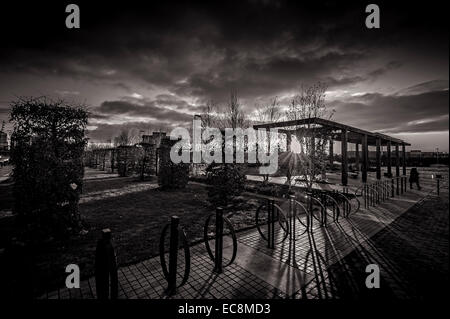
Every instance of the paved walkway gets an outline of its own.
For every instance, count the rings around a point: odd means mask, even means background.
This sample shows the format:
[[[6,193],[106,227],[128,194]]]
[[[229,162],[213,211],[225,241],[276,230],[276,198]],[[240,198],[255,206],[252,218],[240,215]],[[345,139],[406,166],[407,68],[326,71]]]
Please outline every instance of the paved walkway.
[[[146,190],[158,188],[158,183],[153,181],[149,182],[140,182],[129,185],[125,187],[113,189],[109,189],[95,192],[91,192],[86,194],[82,194],[82,195],[79,201],[80,204],[98,200],[103,200],[108,198],[120,196],[133,193],[144,191]]]
[[[236,260],[219,275],[213,272],[213,263],[207,255],[203,243],[191,247],[191,273],[188,281],[173,298],[329,298],[338,298],[346,296],[336,292],[337,279],[347,278],[352,267],[358,266],[359,274],[364,274],[365,267],[371,262],[370,256],[377,254],[370,239],[395,224],[398,219],[412,207],[419,204],[433,188],[425,186],[422,191],[410,190],[403,195],[391,199],[377,207],[372,207],[368,210],[363,209],[346,219],[342,218],[337,222],[329,223],[327,227],[314,226],[313,232],[304,232],[295,242],[287,240],[276,245],[275,249],[267,249],[267,244],[255,229],[248,230],[238,234],[238,251]],[[166,286],[158,256],[133,265],[119,268],[119,298],[167,298],[164,292]],[[81,283],[81,289],[71,289],[63,288],[41,297],[44,298],[95,298],[95,279],[91,278]],[[395,266],[391,266],[391,261],[380,258],[380,268],[396,272]],[[230,240],[225,240],[224,257],[229,258],[231,254]],[[348,263],[355,252],[366,257],[354,263]],[[358,286],[364,285],[365,275],[351,279],[359,278]],[[406,291],[399,288],[395,295],[401,297]],[[276,229],[278,239],[283,236],[282,230]],[[179,260],[184,260],[180,250]],[[180,275],[184,269],[179,269]],[[297,230],[301,227],[298,223]]]
[[[8,166],[0,166],[0,182],[2,182],[8,179],[10,176],[12,172],[12,166],[10,165],[6,165]]]

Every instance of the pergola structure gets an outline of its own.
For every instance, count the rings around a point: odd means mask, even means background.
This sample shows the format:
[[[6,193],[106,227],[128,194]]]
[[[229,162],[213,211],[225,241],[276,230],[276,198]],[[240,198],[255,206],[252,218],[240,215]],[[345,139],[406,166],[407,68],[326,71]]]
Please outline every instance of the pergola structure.
[[[368,131],[340,123],[320,118],[307,118],[303,119],[259,124],[253,126],[254,129],[263,128],[267,129],[274,128],[289,128],[287,129],[279,129],[278,133],[286,134],[287,150],[290,150],[292,135],[295,135],[296,129],[291,127],[299,127],[312,124],[327,128],[330,132],[329,140],[330,158],[331,165],[333,162],[333,141],[341,141],[342,170],[341,179],[343,186],[347,185],[348,181],[348,143],[354,143],[356,146],[356,162],[359,163],[359,146],[361,143],[362,149],[362,182],[367,183],[367,173],[369,166],[369,159],[368,146],[376,146],[376,178],[381,180],[381,151],[385,145],[387,149],[387,170],[388,176],[392,176],[392,147],[395,147],[395,160],[396,176],[400,176],[400,152],[399,147],[402,146],[402,157],[403,175],[406,175],[406,146],[410,146],[410,144],[402,140],[380,133]]]

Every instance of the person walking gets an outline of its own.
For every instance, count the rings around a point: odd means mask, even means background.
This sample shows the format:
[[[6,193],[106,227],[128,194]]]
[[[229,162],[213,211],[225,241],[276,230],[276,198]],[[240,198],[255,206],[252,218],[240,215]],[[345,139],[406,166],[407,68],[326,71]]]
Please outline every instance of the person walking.
[[[419,173],[417,169],[418,168],[412,168],[411,167],[409,180],[410,184],[410,188],[413,189],[413,184],[414,182],[417,186],[417,189],[420,190],[421,190],[421,187],[419,181]]]

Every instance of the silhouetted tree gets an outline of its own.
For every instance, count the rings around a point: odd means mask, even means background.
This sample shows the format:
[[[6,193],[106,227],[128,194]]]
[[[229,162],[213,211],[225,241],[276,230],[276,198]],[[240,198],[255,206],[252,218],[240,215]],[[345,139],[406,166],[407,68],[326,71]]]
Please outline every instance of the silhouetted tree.
[[[290,175],[299,174],[303,176],[308,189],[312,188],[313,183],[317,180],[317,176],[322,174],[325,168],[328,156],[328,150],[330,131],[325,127],[316,124],[308,119],[318,118],[331,119],[334,112],[329,110],[326,106],[325,99],[326,86],[320,82],[310,86],[302,86],[299,94],[293,98],[286,112],[286,116],[288,120],[305,120],[305,125],[294,125],[295,136],[301,147],[301,154],[300,158],[292,163],[292,167],[288,171]]]

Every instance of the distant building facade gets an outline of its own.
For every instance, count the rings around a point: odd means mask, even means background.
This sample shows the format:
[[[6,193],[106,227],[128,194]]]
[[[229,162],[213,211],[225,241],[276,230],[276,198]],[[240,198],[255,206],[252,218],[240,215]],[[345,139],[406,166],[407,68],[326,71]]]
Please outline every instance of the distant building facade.
[[[142,144],[155,144],[157,148],[160,146],[161,142],[162,139],[166,137],[166,132],[152,132],[152,135],[142,135]]]
[[[420,150],[415,149],[406,152],[406,156],[407,166],[428,166],[434,164],[442,164],[449,165],[449,152],[424,152]],[[368,154],[369,158],[369,162],[374,165],[376,160],[376,151],[369,151]],[[356,153],[353,149],[352,151],[348,151],[348,156],[350,163],[354,163],[356,159]],[[381,152],[381,162],[383,166],[387,164],[387,151],[385,150]],[[392,149],[391,155],[392,165],[395,165],[395,149]],[[362,162],[362,155],[361,150],[359,151],[360,163]],[[402,153],[400,149],[400,157],[402,157]]]

